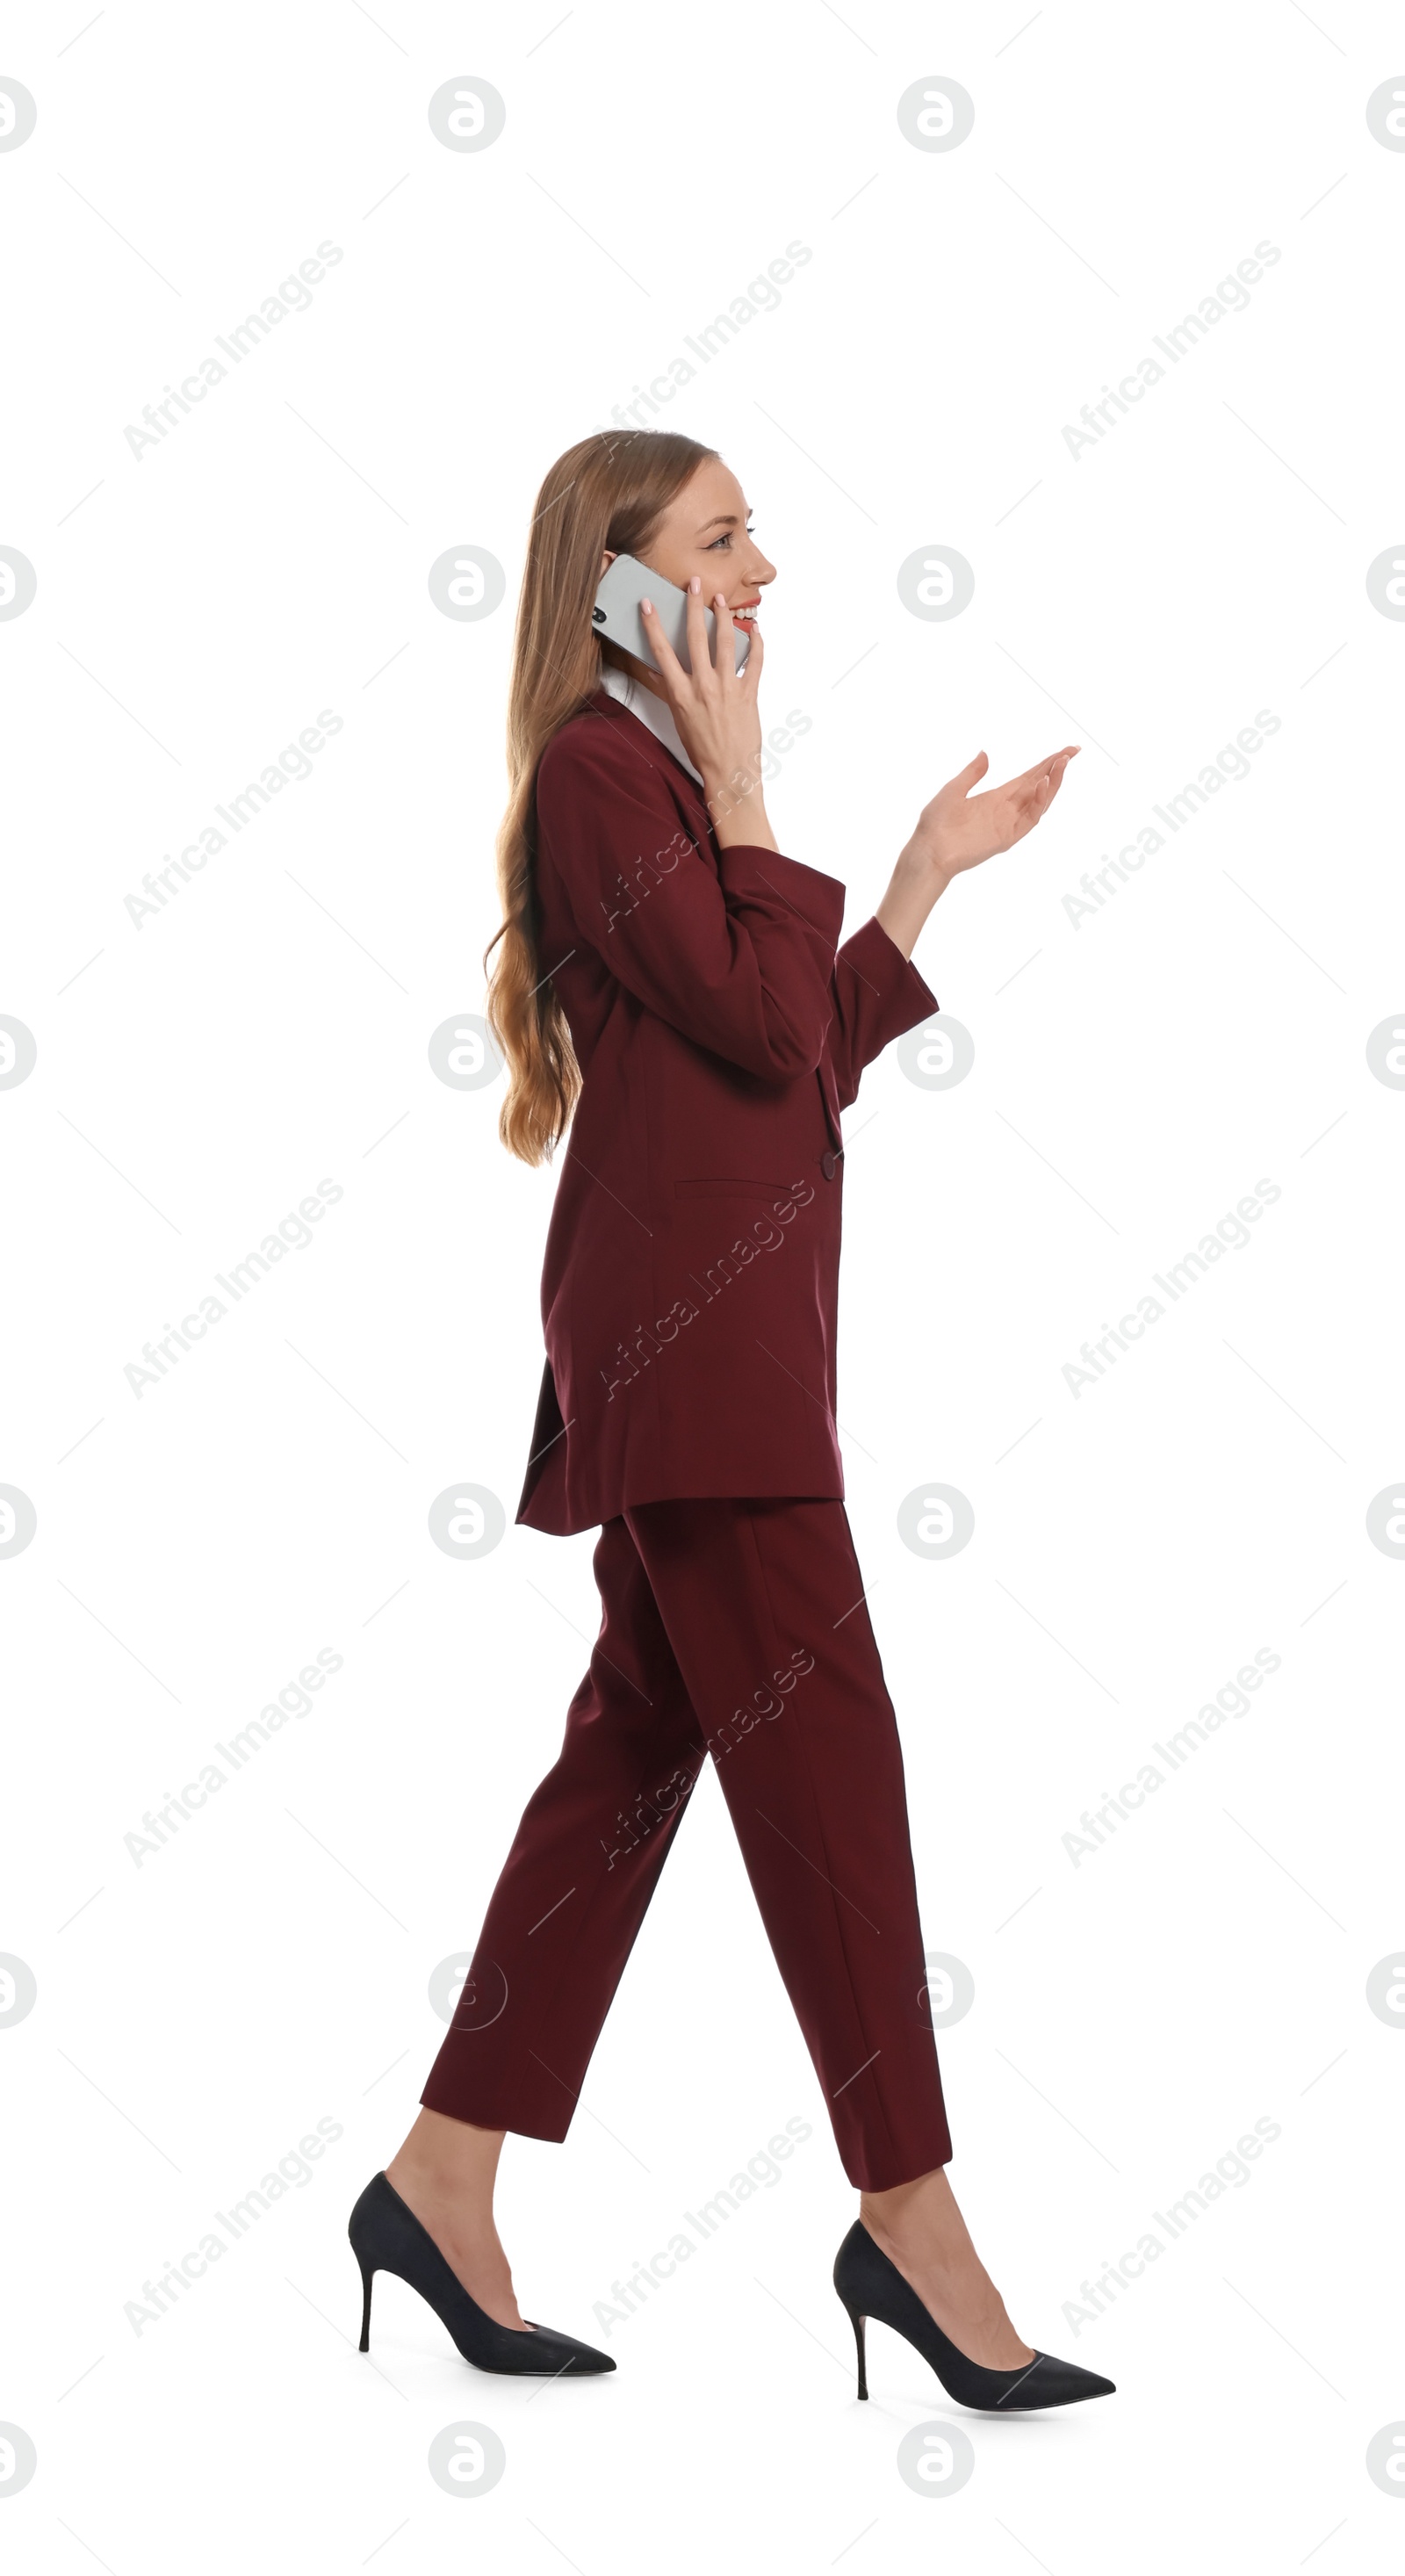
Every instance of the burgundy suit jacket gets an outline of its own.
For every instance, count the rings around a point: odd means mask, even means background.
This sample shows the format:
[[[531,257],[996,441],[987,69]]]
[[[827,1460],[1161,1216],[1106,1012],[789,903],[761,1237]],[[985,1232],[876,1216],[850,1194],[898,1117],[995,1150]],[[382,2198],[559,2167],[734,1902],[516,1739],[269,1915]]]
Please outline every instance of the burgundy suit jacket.
[[[835,1344],[843,1169],[840,1111],[855,1099],[862,1069],[892,1039],[937,1011],[937,998],[874,917],[839,948],[845,890],[838,880],[766,848],[717,845],[700,787],[646,726],[602,690],[548,744],[536,781],[539,956],[566,1013],[583,1078],[549,1224],[541,1296],[547,1358],[518,1521],[562,1535],[588,1529],[636,1503],[673,1496],[844,1495],[835,1424]]]

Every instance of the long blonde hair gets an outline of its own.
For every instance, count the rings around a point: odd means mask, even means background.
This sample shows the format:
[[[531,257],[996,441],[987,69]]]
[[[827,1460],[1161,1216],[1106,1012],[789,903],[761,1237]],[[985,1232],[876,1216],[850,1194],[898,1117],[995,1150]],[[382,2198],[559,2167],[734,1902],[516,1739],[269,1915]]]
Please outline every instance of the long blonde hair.
[[[570,1119],[582,1081],[565,1016],[539,952],[539,915],[535,883],[537,828],[535,789],[539,762],[549,742],[600,686],[601,654],[591,617],[603,552],[641,554],[665,510],[697,468],[717,452],[681,434],[637,430],[595,433],[561,454],[542,482],[533,514],[516,621],[507,723],[509,800],[497,837],[497,883],[504,918],[483,956],[489,978],[488,1023],[509,1067],[509,1083],[498,1124],[502,1142],[532,1166],[549,1160]]]

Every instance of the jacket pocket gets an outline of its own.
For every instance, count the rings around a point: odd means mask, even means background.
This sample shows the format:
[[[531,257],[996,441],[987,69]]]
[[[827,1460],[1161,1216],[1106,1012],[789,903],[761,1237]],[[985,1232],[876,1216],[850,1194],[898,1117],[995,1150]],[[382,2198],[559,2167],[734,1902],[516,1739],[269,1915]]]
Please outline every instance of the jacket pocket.
[[[769,1201],[788,1198],[792,1187],[789,1183],[748,1178],[710,1177],[675,1181],[675,1192],[679,1197],[700,1198],[755,1198]]]

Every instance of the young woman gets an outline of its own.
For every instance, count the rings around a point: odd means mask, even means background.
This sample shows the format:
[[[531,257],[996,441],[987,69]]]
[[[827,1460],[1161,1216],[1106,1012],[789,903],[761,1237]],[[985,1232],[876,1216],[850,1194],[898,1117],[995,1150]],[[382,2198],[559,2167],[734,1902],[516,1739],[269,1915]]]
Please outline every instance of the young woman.
[[[594,1527],[603,1623],[555,1765],[526,1807],[413,2130],[352,2213],[367,2329],[373,2271],[395,2270],[436,2306],[465,2355],[486,2370],[562,2374],[612,2370],[610,2357],[521,2318],[492,2214],[494,2176],[505,2131],[563,2140],[604,2018],[701,1765],[712,1757],[775,1955],[806,2039],[860,2212],[834,2267],[864,2369],[864,2319],[881,2318],[928,2355],[949,2393],[974,2406],[1026,2409],[1107,2392],[1111,2383],[1026,2345],[976,2254],[943,2170],[952,2154],[929,2011],[899,1743],[850,1535],[833,1413],[844,1110],[880,1049],[939,1008],[910,951],[950,879],[1021,839],[1050,806],[1075,746],[985,794],[983,752],[925,806],[875,915],[841,946],[842,883],[780,852],[764,804],[758,605],[775,572],[755,541],[739,484],[715,452],[678,435],[629,431],[584,439],[548,472],[534,512],[517,626],[508,729],[511,798],[498,843],[503,918],[488,1007],[510,1071],[500,1133],[525,1162],[547,1159],[571,1126],[546,1246],[542,1301],[547,1360],[518,1521],[561,1534]],[[686,671],[645,603],[652,666],[595,637],[591,613],[601,573],[624,552],[688,593]],[[743,672],[734,670],[736,627],[752,637]]]

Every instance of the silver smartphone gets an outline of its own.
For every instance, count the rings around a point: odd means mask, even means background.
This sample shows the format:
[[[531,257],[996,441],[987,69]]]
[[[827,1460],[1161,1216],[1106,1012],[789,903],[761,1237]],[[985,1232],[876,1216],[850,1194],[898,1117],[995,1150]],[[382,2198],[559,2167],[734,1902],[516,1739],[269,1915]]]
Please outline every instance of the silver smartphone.
[[[649,668],[658,668],[647,638],[639,608],[640,599],[649,597],[659,616],[665,636],[686,671],[692,669],[687,646],[687,593],[632,556],[622,553],[608,566],[597,590],[593,618],[596,635],[610,639]],[[735,669],[740,672],[749,656],[750,635],[734,627]],[[716,618],[710,608],[704,611],[709,651],[714,649]]]

